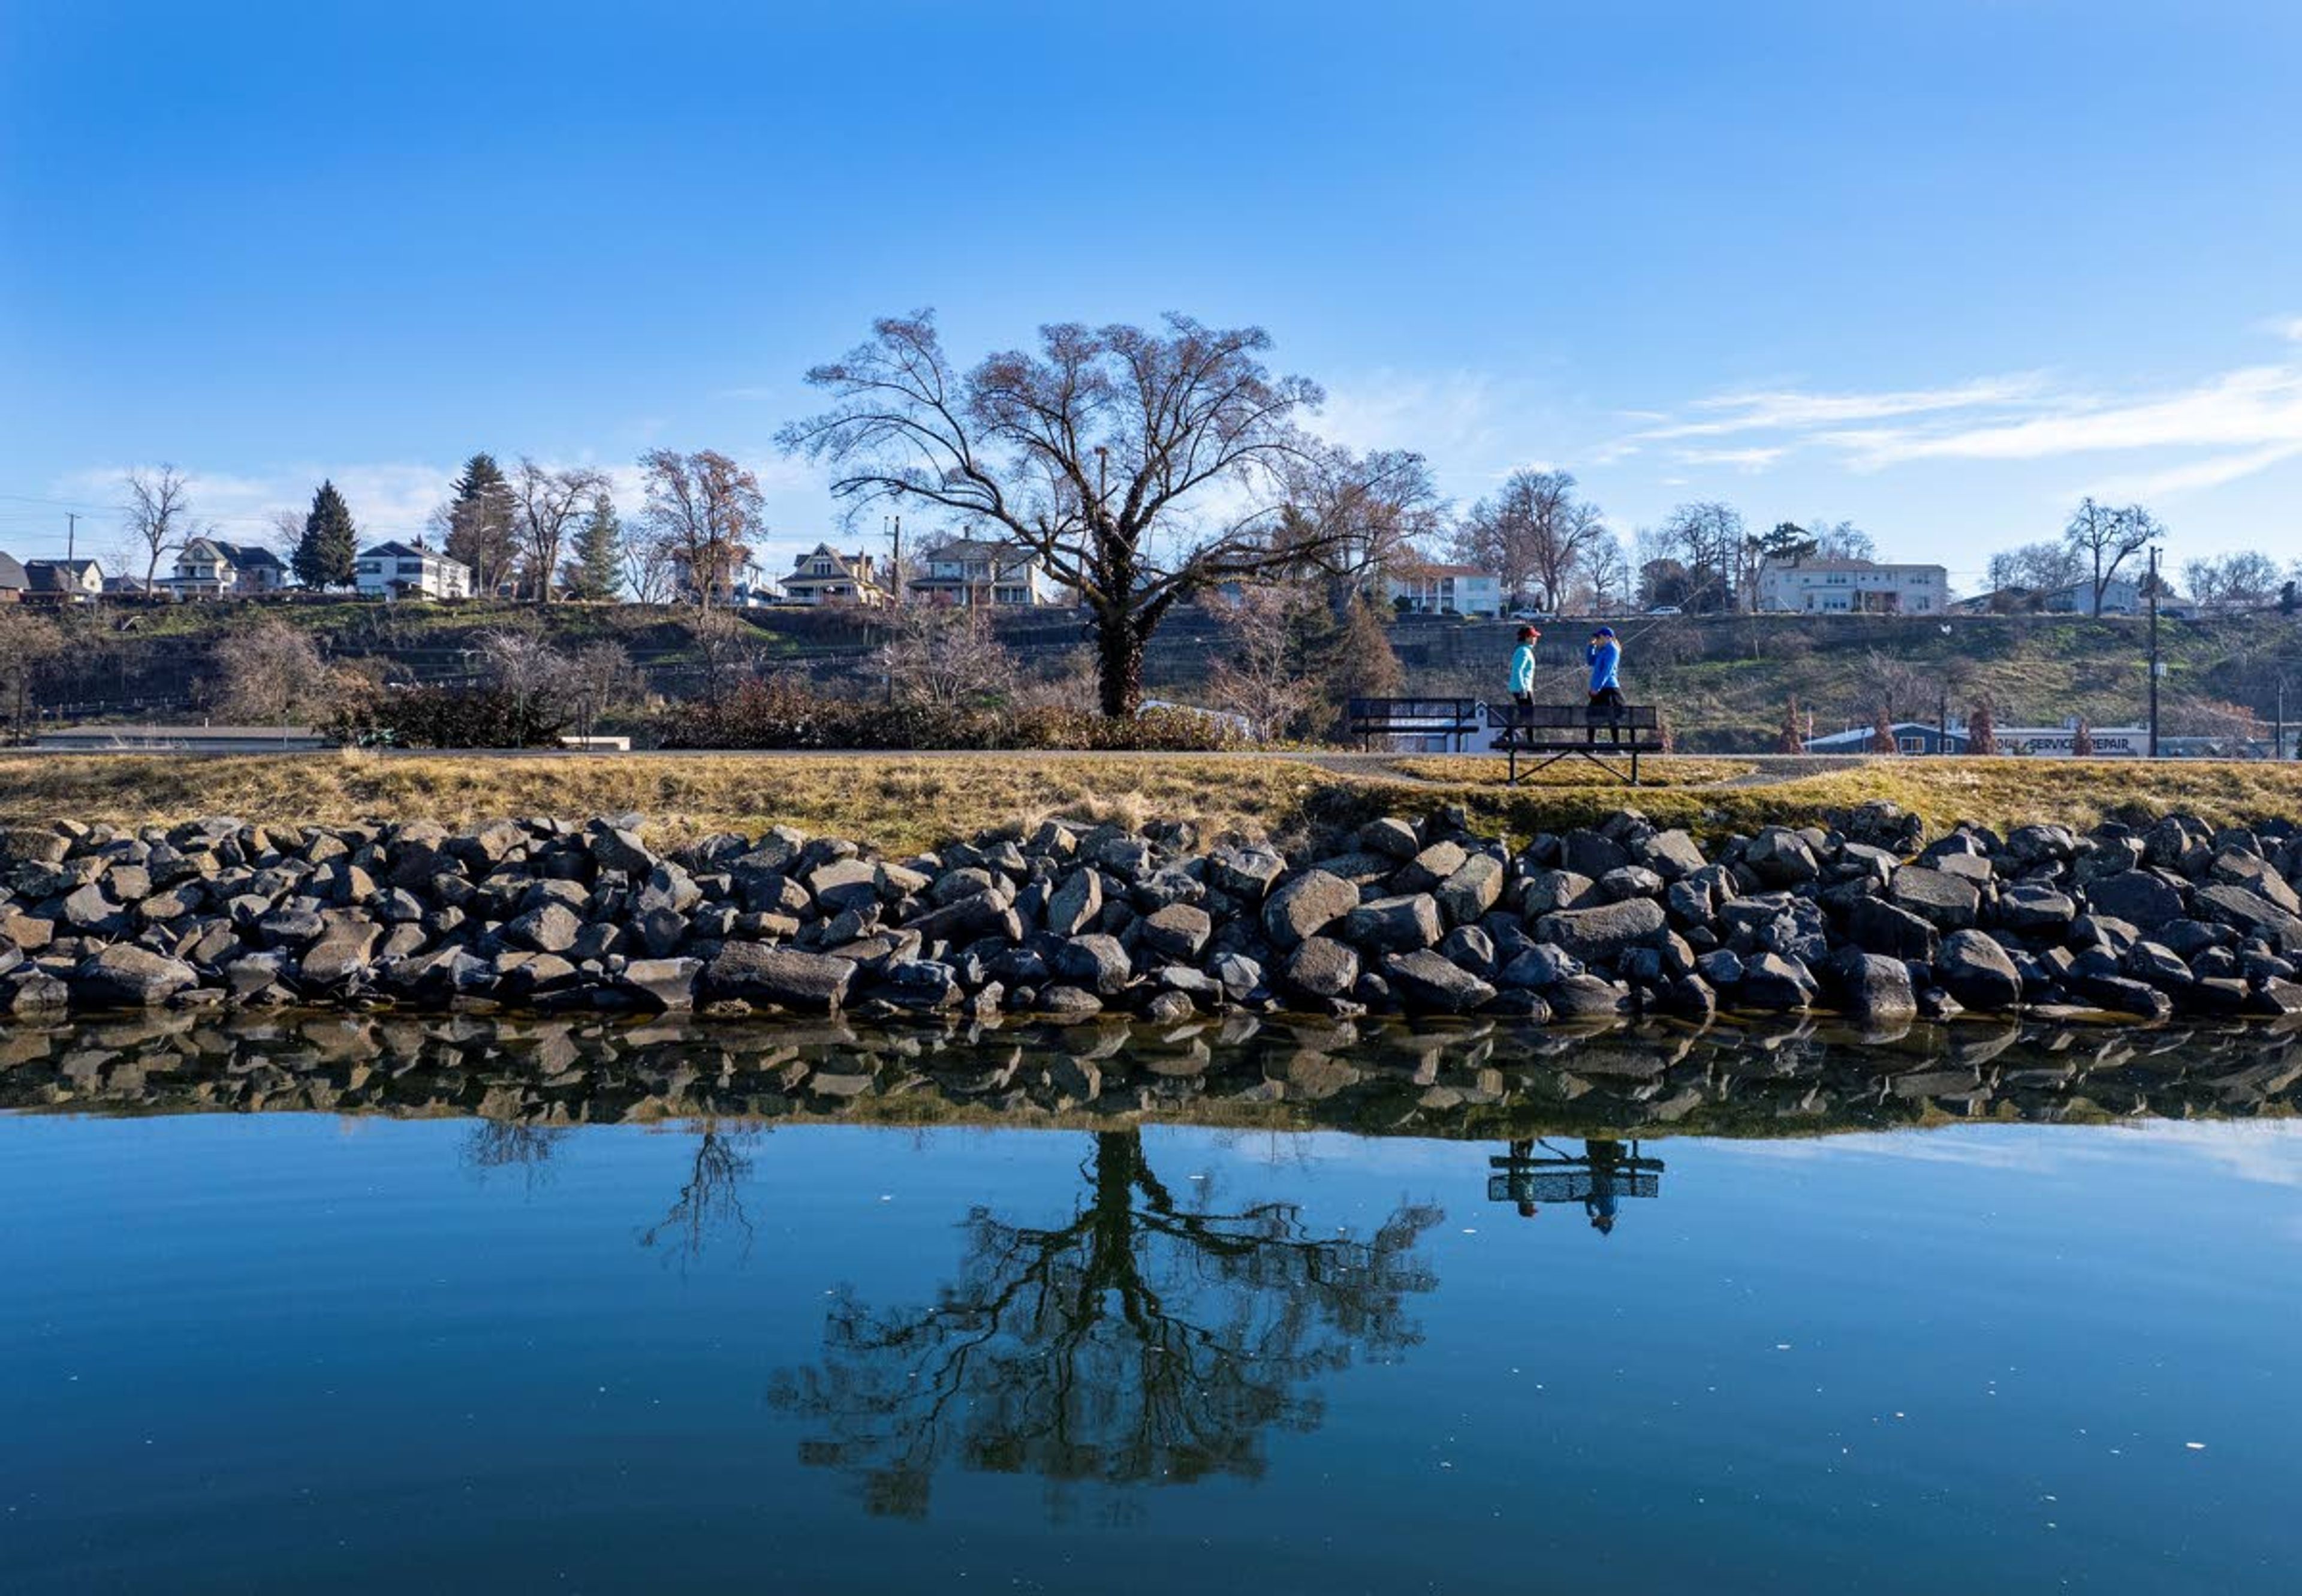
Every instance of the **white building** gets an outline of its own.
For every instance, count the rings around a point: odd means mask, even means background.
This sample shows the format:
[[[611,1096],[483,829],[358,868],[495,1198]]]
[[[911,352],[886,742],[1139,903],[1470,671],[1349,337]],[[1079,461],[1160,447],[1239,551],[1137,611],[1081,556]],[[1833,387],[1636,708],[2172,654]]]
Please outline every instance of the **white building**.
[[[1503,605],[1500,577],[1468,566],[1420,565],[1403,568],[1386,576],[1389,601],[1412,613],[1449,614],[1492,617],[1501,615]]]
[[[928,551],[921,559],[920,572],[905,584],[913,598],[962,607],[1031,608],[1061,603],[1064,589],[1052,578],[1036,553],[1012,543],[959,539]]]
[[[1827,613],[1940,614],[1948,607],[1947,568],[1928,564],[1886,564],[1864,559],[1810,559],[1794,561],[1768,561],[1758,576],[1758,607],[1765,611]]]
[[[445,600],[470,598],[474,590],[471,568],[421,544],[388,542],[361,552],[356,563],[356,590],[366,597]]]

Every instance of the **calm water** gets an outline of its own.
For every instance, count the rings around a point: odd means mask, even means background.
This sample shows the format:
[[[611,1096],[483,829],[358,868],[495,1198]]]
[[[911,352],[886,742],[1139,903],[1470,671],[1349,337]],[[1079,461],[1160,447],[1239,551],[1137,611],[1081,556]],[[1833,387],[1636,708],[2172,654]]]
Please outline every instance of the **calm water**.
[[[394,1032],[349,1051],[281,1031],[264,1057],[190,1034],[84,1031],[7,1046],[6,1101],[69,1109],[271,1105],[298,1113],[0,1114],[0,1588],[12,1592],[919,1590],[1482,1592],[1546,1577],[1637,1591],[2293,1591],[2302,1541],[2291,1506],[2302,1480],[2302,1136],[2287,1118],[1942,1124],[1941,1104],[2012,1103],[2074,1045],[2035,1037],[1985,1063],[1903,1059],[1890,1067],[1940,1093],[1895,1092],[1877,1056],[1841,1046],[1802,1088],[1777,1037],[1749,1079],[1794,1084],[1760,1103],[1869,1093],[1873,1113],[1930,1105],[1927,1128],[1791,1138],[1535,1134],[1508,1045],[1408,1074],[1401,1089],[1440,1113],[1397,1138],[1016,1112],[1008,1123],[871,1126],[819,1113],[643,1124],[564,1123],[670,1044]],[[2132,1095],[2291,1107],[2282,1041],[2076,1043]],[[372,1102],[461,1052],[497,1118],[311,1113],[297,1078]],[[1660,1071],[1618,1071],[1568,1101],[1651,1105],[1687,1090],[1681,1042],[1648,1037]],[[1502,1072],[1498,1103],[1431,1097],[1453,1071]],[[1102,1106],[1126,1096],[1124,1050],[1103,1054]],[[1004,1068],[1013,1055],[979,1038],[948,1062]],[[2089,1071],[2070,1065],[2055,1114],[2073,1119]],[[1715,1055],[1701,1069],[1722,1099],[1751,1095]],[[862,1044],[818,1038],[826,1070]],[[1247,1041],[1216,1039],[1212,1079]],[[1519,1121],[1483,1140],[1480,1112]]]

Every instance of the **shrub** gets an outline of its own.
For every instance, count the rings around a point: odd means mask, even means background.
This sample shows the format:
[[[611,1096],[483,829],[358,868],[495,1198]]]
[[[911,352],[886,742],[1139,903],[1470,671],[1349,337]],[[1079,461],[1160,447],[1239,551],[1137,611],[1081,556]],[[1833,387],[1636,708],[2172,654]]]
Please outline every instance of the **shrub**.
[[[554,746],[567,725],[567,716],[557,706],[537,694],[498,687],[444,687],[416,686],[391,689],[371,709],[362,726],[353,728],[358,740],[387,743],[401,746],[446,749]]]
[[[670,705],[656,720],[660,745],[667,749],[800,750],[1054,749],[1130,752],[1208,752],[1239,745],[1237,735],[1222,722],[1184,710],[1150,710],[1132,720],[1113,720],[1092,711],[1051,704],[999,710],[919,702],[892,704],[826,696],[786,678],[746,681],[724,696]]]

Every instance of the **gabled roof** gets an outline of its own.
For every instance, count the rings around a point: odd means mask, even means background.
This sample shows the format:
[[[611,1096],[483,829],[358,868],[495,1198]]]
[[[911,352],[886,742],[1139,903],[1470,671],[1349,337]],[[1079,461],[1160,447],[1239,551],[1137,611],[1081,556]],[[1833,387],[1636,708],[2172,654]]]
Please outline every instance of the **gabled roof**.
[[[439,551],[418,545],[392,541],[375,545],[361,551],[358,558],[386,558],[403,559],[413,558],[437,560],[444,563],[459,564]]]
[[[272,550],[259,545],[225,543],[211,539],[205,539],[235,567],[245,569],[260,567],[284,568],[284,564]]]
[[[97,563],[92,559],[35,559],[25,563],[29,592],[53,592],[85,591],[87,576],[92,573],[101,575]]]
[[[1002,558],[1015,561],[1034,560],[1038,558],[1032,551],[1013,542],[961,538],[928,550],[920,558],[926,561]]]
[[[813,576],[803,568],[819,558],[827,558],[834,562],[839,575],[852,580],[876,580],[876,575],[867,578],[862,574],[871,557],[861,550],[849,555],[820,542],[813,550],[796,556],[793,574],[785,580],[804,582],[830,579]]]
[[[29,579],[24,566],[12,556],[0,551],[0,590],[21,592],[29,586]]]

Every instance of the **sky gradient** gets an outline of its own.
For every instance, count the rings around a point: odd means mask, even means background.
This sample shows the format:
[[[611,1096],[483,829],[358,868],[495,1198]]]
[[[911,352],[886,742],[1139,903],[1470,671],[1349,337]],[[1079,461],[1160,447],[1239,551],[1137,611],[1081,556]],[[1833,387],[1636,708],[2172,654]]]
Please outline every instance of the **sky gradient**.
[[[1573,469],[1626,535],[1686,499],[1727,499],[1752,522],[1853,518],[1895,558],[1941,559],[1970,591],[1990,550],[2053,534],[2079,493],[2144,499],[2171,527],[2170,559],[2242,548],[2302,556],[2302,5],[1934,0],[1928,4],[1320,4],[720,6],[170,6],[17,0],[0,13],[0,550],[61,553],[65,510],[80,510],[83,550],[116,545],[121,469],[168,459],[193,475],[197,515],[248,537],[332,475],[371,533],[411,533],[470,451],[624,468],[646,447],[722,448],[756,466],[769,489],[771,570],[836,528],[819,478],[772,448],[777,424],[812,407],[800,373],[859,341],[873,315],[932,305],[957,357],[1023,342],[1051,319],[1150,321],[1165,309],[1272,331],[1277,364],[1330,390],[1322,431],[1356,445],[1419,448],[1460,505],[1523,463]]]

